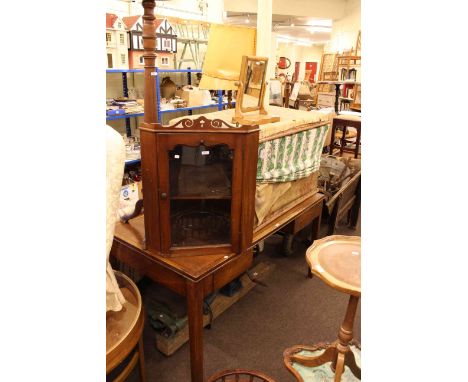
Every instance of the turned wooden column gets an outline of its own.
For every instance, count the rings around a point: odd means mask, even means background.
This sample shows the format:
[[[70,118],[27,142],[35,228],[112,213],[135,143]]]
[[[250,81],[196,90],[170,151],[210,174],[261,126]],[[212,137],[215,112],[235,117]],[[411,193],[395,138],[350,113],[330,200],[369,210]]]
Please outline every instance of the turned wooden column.
[[[144,214],[145,235],[143,244],[144,248],[149,250],[158,251],[160,244],[160,237],[158,227],[159,208],[157,194],[158,196],[158,172],[155,153],[157,149],[156,134],[148,131],[155,128],[154,123],[157,123],[156,94],[155,76],[156,70],[156,57],[155,48],[156,42],[154,16],[155,0],[143,0],[142,4],[144,9],[143,21],[144,71],[145,80],[144,83],[144,121],[142,124],[143,130],[140,130],[142,182],[145,196],[143,200],[145,215]]]
[[[152,74],[155,70],[156,55],[155,50],[156,45],[155,26],[154,22],[155,18],[154,14],[155,2],[154,0],[143,0],[142,4],[144,9],[143,22],[143,36],[144,56],[143,54],[145,71],[144,75],[145,79],[144,98],[144,121],[147,123],[153,123],[157,122],[157,114],[155,105],[156,97],[155,78]]]
[[[345,318],[340,328],[338,336],[338,340],[336,346],[337,351],[336,358],[333,362],[331,367],[335,372],[335,380],[339,381],[344,370],[345,356],[346,352],[351,352],[350,348],[349,343],[353,338],[353,326],[357,308],[359,301],[359,297],[351,295],[348,304],[346,313]]]

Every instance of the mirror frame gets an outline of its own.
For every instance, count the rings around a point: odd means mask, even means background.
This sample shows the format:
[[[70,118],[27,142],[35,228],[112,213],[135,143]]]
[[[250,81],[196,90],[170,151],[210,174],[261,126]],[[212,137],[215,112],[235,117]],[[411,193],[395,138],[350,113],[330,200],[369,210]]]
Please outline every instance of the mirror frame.
[[[241,68],[240,72],[238,90],[236,98],[236,114],[241,111],[242,113],[260,110],[260,114],[268,114],[264,108],[264,100],[266,88],[266,76],[268,65],[268,57],[248,56],[243,55],[242,59]],[[263,73],[258,106],[252,107],[242,107],[245,89],[246,82],[247,80],[248,64],[250,61],[257,62],[263,62],[265,66],[265,69]]]

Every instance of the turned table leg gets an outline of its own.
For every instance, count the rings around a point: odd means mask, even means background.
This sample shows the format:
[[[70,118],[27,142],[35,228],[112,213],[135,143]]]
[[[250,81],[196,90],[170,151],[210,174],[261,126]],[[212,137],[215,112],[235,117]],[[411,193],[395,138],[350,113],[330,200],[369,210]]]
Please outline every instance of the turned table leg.
[[[190,353],[191,375],[191,382],[203,382],[204,378],[203,363],[203,291],[201,282],[196,283],[191,281],[187,281],[187,305],[188,315],[189,335]]]
[[[353,339],[353,328],[355,316],[359,299],[359,297],[351,295],[349,301],[345,317],[340,329],[338,336],[338,340],[336,344],[337,356],[331,366],[335,373],[335,382],[339,382],[342,374],[344,370],[345,358],[350,357],[352,352],[348,343]],[[355,367],[354,353],[353,358],[349,362],[353,367],[353,374],[358,373],[357,366]],[[360,369],[359,371],[359,378],[360,376]]]
[[[335,366],[334,372],[335,372],[334,382],[339,382],[341,381],[341,377],[343,373],[344,369],[345,355],[345,353],[337,353],[336,361]]]

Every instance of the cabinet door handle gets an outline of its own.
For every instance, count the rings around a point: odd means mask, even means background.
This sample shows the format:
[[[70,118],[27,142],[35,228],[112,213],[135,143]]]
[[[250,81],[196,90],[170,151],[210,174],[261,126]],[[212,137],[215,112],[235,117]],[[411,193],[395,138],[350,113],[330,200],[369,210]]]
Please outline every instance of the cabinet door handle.
[[[166,200],[167,198],[167,193],[163,192],[160,196],[162,200]]]

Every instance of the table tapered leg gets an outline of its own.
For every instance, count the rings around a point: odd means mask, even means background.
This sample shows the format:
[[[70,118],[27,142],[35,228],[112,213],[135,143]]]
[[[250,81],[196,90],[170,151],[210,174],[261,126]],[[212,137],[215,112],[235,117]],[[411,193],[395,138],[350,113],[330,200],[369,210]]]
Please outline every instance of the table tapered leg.
[[[140,378],[141,382],[145,382],[147,381],[145,364],[144,357],[143,341],[141,337],[138,344],[139,360],[139,364]]]
[[[335,370],[335,375],[334,382],[339,382],[341,381],[341,377],[344,370],[345,353],[337,353],[337,358]]]
[[[356,378],[361,379],[361,370],[357,364],[356,362],[354,353],[351,350],[346,353],[345,361],[345,365],[349,367],[350,370]]]
[[[189,334],[190,353],[191,375],[191,382],[203,382],[204,378],[203,363],[203,291],[201,283],[198,283],[187,281],[187,299]]]

